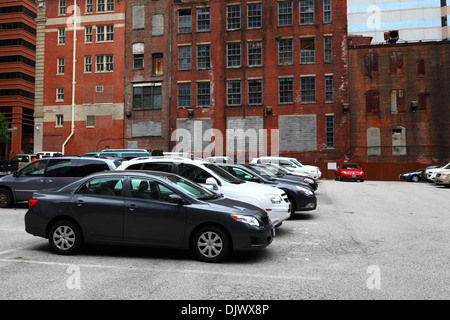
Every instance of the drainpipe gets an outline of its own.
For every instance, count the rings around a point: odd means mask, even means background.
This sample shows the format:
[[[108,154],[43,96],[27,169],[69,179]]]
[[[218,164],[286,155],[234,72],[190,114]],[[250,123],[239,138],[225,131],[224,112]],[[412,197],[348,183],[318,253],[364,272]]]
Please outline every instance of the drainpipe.
[[[76,83],[75,78],[76,68],[75,70],[76,64],[76,46],[77,38],[76,34],[77,28],[77,2],[78,1],[74,0],[74,5],[73,9],[74,11],[73,28],[74,32],[73,47],[73,64],[72,87],[72,94],[71,117],[71,132],[67,139],[64,142],[62,146],[62,153],[65,154],[65,146],[72,137],[74,135],[75,127],[74,119],[75,113],[75,85]]]

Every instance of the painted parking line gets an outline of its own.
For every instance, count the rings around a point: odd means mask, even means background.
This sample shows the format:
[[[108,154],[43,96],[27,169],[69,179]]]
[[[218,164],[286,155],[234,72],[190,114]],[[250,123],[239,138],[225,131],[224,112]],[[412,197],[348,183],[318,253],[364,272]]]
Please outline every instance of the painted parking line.
[[[54,262],[30,260],[18,259],[0,259],[0,262],[34,264],[40,265],[61,266],[67,267],[75,265],[80,268],[110,269],[113,270],[139,271],[167,273],[178,273],[195,274],[204,275],[223,276],[236,277],[236,272],[222,272],[203,270],[197,270],[187,269],[183,270],[178,268],[176,269],[144,268],[140,268],[129,266],[119,266],[99,264],[74,264]],[[278,280],[296,280],[321,281],[320,277],[315,275],[311,276],[305,276],[297,275],[293,276],[275,275],[256,273],[239,273],[240,277],[273,279]]]

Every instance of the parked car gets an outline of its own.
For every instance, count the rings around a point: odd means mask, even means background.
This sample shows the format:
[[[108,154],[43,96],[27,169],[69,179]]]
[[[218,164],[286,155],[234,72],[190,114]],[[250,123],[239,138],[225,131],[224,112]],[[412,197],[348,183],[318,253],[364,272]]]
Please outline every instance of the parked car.
[[[315,192],[318,188],[318,182],[315,180],[305,175],[298,174],[296,173],[294,174],[286,169],[275,164],[250,164],[250,165],[262,167],[276,175],[279,179],[283,179],[296,182],[298,181],[301,182],[305,182],[309,184]]]
[[[285,157],[276,157],[269,156],[265,157],[261,157],[252,159],[251,163],[276,163],[285,168],[301,174],[307,175],[307,176],[316,180],[321,177],[321,173],[320,169],[316,166],[304,165],[295,158]]]
[[[426,179],[422,176],[422,172],[425,170],[433,168],[435,168],[438,166],[429,166],[421,168],[410,172],[401,173],[399,176],[399,180],[404,180],[410,182],[419,182],[420,180],[424,180]]]
[[[338,164],[336,169],[335,172],[335,180],[341,180],[339,181],[351,179],[355,181],[359,180],[364,183],[365,178],[365,174],[363,170],[357,163],[352,163],[347,162],[339,164]]]
[[[58,254],[69,255],[79,251],[83,243],[158,246],[191,249],[198,259],[208,262],[218,262],[226,259],[232,250],[239,251],[263,249],[271,243],[273,238],[273,226],[265,211],[256,206],[222,197],[201,186],[179,176],[165,172],[123,171],[112,171],[90,175],[56,191],[36,192],[29,202],[29,209],[25,215],[25,230],[30,234],[48,239],[51,249]]]
[[[298,211],[308,211],[315,210],[317,206],[317,200],[314,192],[308,183],[300,182],[296,183],[288,180],[280,179],[274,174],[261,167],[249,164],[244,164],[218,163],[217,165],[238,178],[250,182],[261,183],[281,189],[286,193],[291,204],[291,217]]]
[[[106,149],[99,152],[91,152],[83,154],[82,156],[90,156],[110,158],[120,158],[129,160],[134,158],[141,157],[148,157],[152,155],[149,151],[142,149]]]
[[[448,188],[449,186],[450,188],[450,169],[445,169],[447,170],[443,170],[439,171],[436,173],[435,182],[436,185],[442,185]]]
[[[112,160],[106,159],[71,157],[47,157],[33,161],[33,162],[10,175],[0,178],[0,208],[8,207],[15,203],[23,201],[28,201],[34,192],[47,189],[60,188],[91,173],[107,170],[114,170],[118,164]]]
[[[282,190],[267,186],[248,183],[238,179],[226,171],[211,163],[203,160],[194,160],[186,158],[160,157],[155,157],[146,159],[136,159],[123,162],[116,170],[147,170],[168,172],[177,174],[209,188],[215,192],[223,195],[228,198],[241,201],[258,206],[268,212],[270,218],[275,227],[281,226],[282,222],[290,217],[290,210],[288,197]]]
[[[36,156],[39,158],[51,156],[62,156],[64,155],[60,152],[52,151],[40,151],[42,152],[38,152],[37,151]]]
[[[34,154],[17,154],[17,155],[10,159],[9,161],[13,161],[11,162],[17,161],[18,163],[18,169],[19,169],[27,165],[32,162],[32,160],[37,156]]]
[[[435,178],[438,171],[450,169],[450,161],[441,165],[436,168],[427,169],[423,174],[428,182],[433,183],[434,183]]]

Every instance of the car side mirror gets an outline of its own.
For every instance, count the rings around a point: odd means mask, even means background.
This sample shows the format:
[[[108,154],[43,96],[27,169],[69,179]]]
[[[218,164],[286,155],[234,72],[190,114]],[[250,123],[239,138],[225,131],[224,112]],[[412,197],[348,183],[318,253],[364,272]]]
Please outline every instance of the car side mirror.
[[[217,181],[213,178],[209,177],[208,179],[207,177],[205,184],[210,187],[214,190],[216,191],[220,189],[219,188]]]
[[[172,203],[180,205],[184,204],[184,202],[182,198],[182,197],[177,194],[172,194],[168,196],[169,203]]]
[[[254,182],[260,183],[262,181],[259,177],[253,176],[255,177],[252,177],[251,181]]]
[[[18,170],[13,173],[13,177],[18,177],[19,175],[19,170]]]

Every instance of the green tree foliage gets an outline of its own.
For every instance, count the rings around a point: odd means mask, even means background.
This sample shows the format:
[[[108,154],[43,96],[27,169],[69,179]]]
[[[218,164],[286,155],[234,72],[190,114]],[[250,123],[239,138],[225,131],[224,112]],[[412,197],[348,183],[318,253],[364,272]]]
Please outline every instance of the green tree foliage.
[[[4,113],[0,112],[0,143],[4,143],[10,140],[11,135],[9,131],[8,130],[8,126],[9,126],[8,122],[5,118]]]

